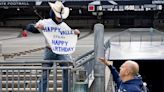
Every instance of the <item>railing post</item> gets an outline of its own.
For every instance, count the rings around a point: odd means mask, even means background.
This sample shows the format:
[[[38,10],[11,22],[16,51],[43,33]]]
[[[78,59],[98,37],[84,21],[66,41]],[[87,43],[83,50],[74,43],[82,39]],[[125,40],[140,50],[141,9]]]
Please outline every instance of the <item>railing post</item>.
[[[94,29],[95,36],[94,37],[94,44],[95,58],[94,75],[95,79],[92,86],[91,87],[90,92],[105,92],[105,76],[104,78],[105,74],[105,66],[98,61],[98,57],[103,57],[105,56],[104,41],[104,25],[100,24],[95,24]]]
[[[2,42],[0,42],[0,60],[4,60],[4,58],[2,56]]]
[[[53,88],[54,86],[54,92],[57,92],[57,65],[55,61],[53,64],[53,73],[54,77],[53,82],[54,80]]]
[[[73,92],[88,92],[88,82],[85,81],[87,77],[86,76],[86,71],[84,70],[80,70],[76,71],[77,73],[76,78],[76,82],[74,84],[74,88]]]
[[[2,42],[0,42],[0,56],[2,53]]]
[[[0,57],[2,54],[2,42],[0,42]]]
[[[2,92],[2,77],[3,73],[2,75],[2,70],[0,68],[0,92]]]

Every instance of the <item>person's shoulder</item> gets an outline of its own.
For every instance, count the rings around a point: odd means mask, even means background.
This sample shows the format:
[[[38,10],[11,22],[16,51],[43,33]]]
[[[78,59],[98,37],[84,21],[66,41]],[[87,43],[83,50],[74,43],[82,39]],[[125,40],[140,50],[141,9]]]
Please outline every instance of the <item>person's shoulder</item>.
[[[39,19],[42,21],[51,21],[53,19],[49,18],[47,19]]]
[[[39,20],[36,24],[36,25],[41,24],[45,26],[49,26],[50,25],[55,24],[53,20],[51,19],[41,19],[43,20]]]
[[[139,87],[135,85],[129,85],[131,84],[127,85],[126,86],[124,90],[126,90],[128,92],[142,92],[142,89]]]
[[[65,23],[65,22],[62,22],[61,25],[69,26]]]
[[[71,28],[64,22],[63,21],[60,25],[65,28]]]
[[[142,86],[141,88],[142,85],[135,83],[125,83],[124,86],[126,88],[127,92],[142,92]]]
[[[50,18],[48,19],[43,19],[40,21],[47,22],[52,22],[54,21]]]

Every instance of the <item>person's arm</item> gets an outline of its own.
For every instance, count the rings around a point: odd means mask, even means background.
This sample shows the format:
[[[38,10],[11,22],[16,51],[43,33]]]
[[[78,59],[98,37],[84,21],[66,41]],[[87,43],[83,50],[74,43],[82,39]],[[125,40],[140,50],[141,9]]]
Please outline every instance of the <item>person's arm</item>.
[[[116,70],[114,66],[111,65],[113,64],[112,61],[107,61],[107,60],[103,58],[99,58],[99,59],[101,62],[102,63],[107,66],[108,66],[111,71],[111,72],[113,76],[113,78],[117,85],[118,87],[120,85],[121,81],[118,71]]]
[[[35,26],[35,24],[31,23],[32,24],[28,24],[25,29],[29,32],[36,33],[40,33],[40,32]]]
[[[121,80],[118,72],[115,68],[114,66],[110,65],[108,65],[109,69],[110,69],[113,76],[113,78],[117,85],[118,87],[120,85],[122,81]]]

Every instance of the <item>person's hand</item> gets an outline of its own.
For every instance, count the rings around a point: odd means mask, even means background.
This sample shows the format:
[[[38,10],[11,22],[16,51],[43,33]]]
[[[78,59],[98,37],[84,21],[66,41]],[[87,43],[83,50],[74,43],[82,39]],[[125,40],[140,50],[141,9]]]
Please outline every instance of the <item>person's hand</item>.
[[[43,30],[44,29],[44,25],[40,24],[36,24],[35,27],[40,30]]]
[[[79,35],[80,35],[80,31],[77,29],[75,29],[74,32],[74,34]]]
[[[108,66],[113,64],[113,62],[112,61],[108,61],[104,58],[97,58],[101,61],[100,62]]]

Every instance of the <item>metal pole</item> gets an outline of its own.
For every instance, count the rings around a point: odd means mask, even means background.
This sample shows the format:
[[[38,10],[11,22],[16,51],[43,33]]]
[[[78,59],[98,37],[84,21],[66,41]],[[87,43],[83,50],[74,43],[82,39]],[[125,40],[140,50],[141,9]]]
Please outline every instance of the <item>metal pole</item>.
[[[2,42],[0,42],[0,56],[2,53]]]
[[[57,92],[57,66],[56,62],[53,63],[54,67],[53,65],[53,70],[54,80],[53,78],[54,82],[54,86],[53,84],[54,90],[54,92]]]
[[[2,42],[0,42],[0,60],[4,60],[4,58],[2,56]]]
[[[104,44],[104,25],[97,23],[99,24],[95,24],[94,27],[94,34],[95,32],[94,40],[94,44],[95,58],[94,75],[95,79],[93,83],[92,88],[91,87],[90,92],[105,92],[105,76],[104,78],[105,74],[105,66],[99,62],[98,57],[105,57],[105,53],[104,49],[105,51],[104,47],[105,49]]]

